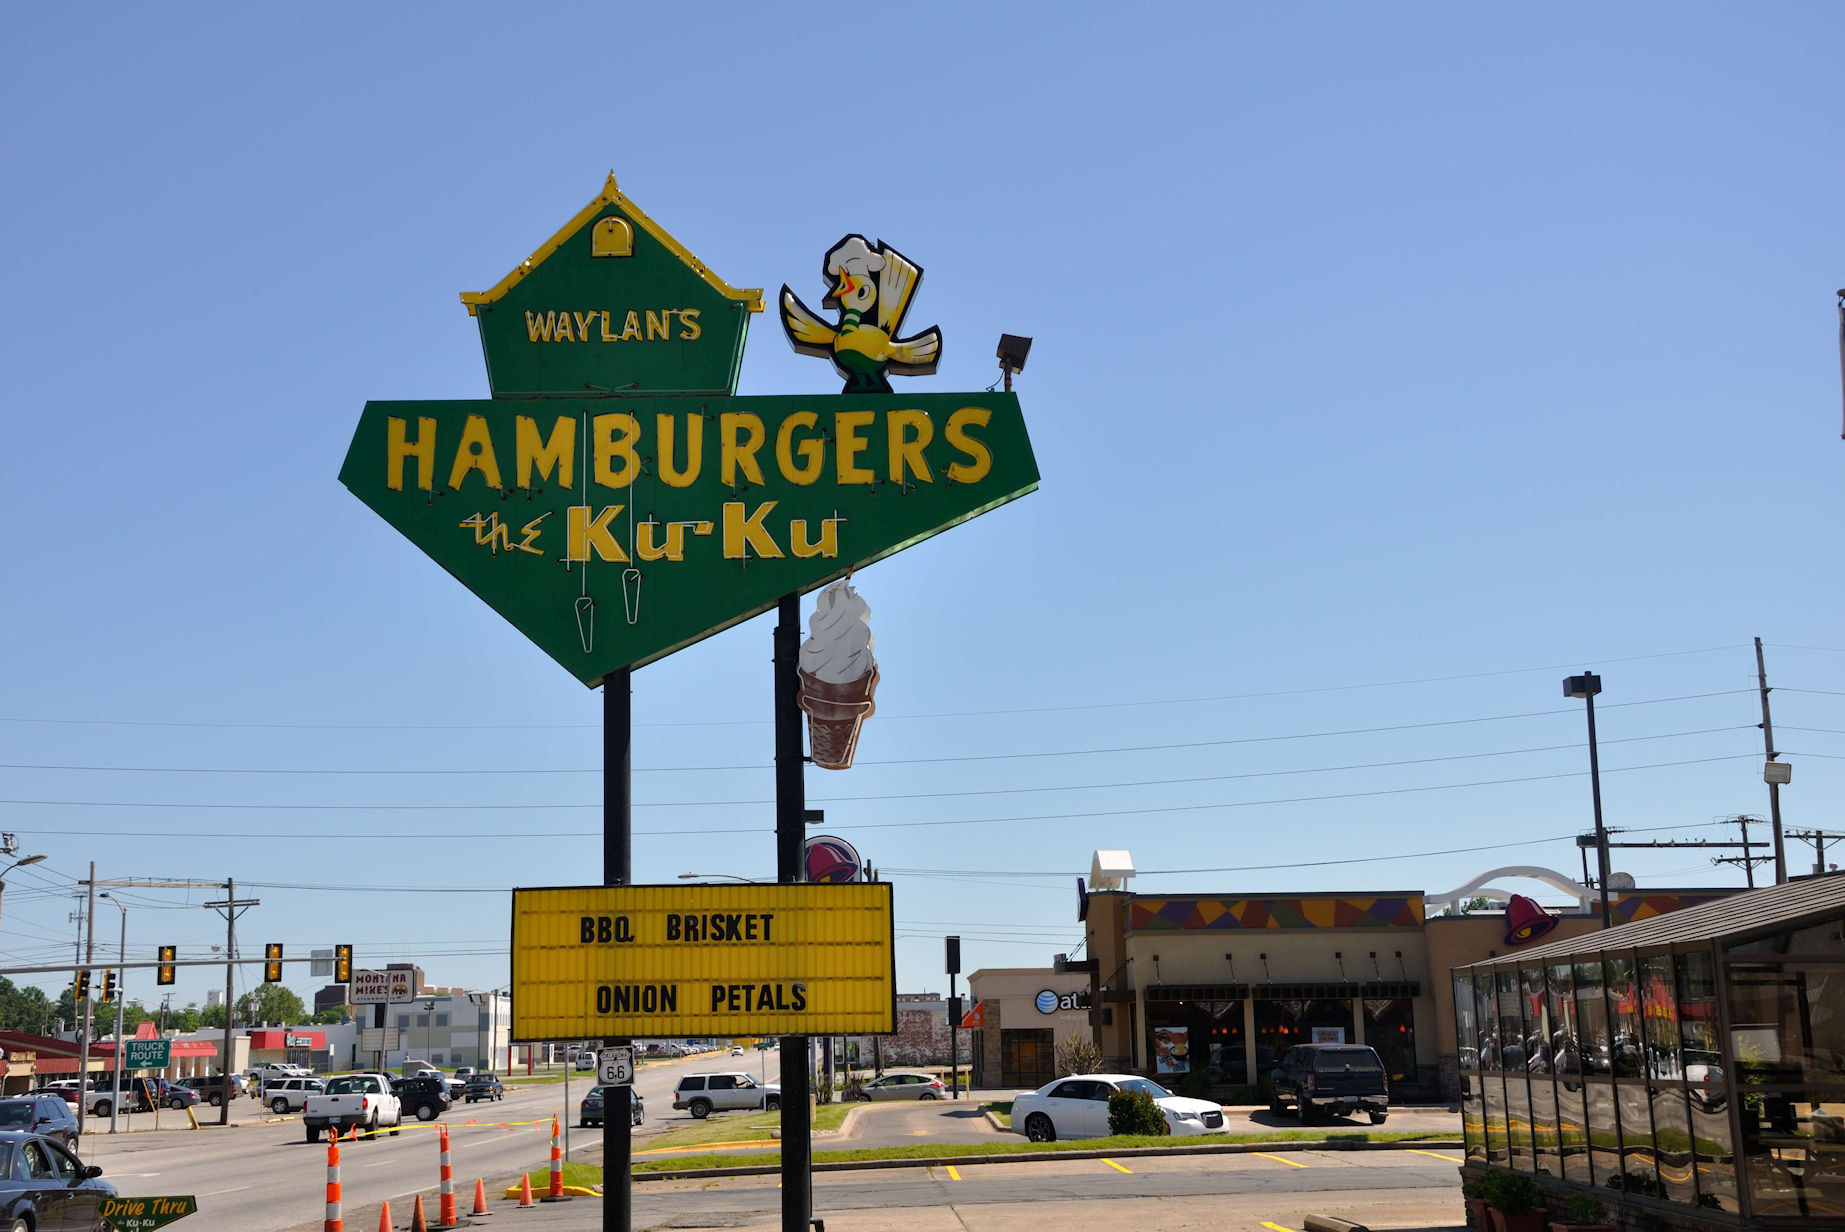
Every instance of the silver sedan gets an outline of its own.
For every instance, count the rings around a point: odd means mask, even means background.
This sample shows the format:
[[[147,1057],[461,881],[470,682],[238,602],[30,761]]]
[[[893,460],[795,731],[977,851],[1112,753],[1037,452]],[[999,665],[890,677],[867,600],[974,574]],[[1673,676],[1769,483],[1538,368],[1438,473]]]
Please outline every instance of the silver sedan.
[[[940,1080],[929,1075],[916,1073],[889,1073],[864,1084],[858,1098],[866,1101],[913,1100],[938,1100],[944,1098],[945,1089]]]

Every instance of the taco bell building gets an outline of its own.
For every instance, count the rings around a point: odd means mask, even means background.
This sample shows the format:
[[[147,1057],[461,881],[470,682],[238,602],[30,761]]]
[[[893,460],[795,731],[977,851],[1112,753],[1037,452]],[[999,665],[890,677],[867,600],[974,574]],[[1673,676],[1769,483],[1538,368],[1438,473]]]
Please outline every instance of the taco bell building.
[[[1169,1084],[1201,1071],[1219,1095],[1260,1084],[1290,1046],[1318,1042],[1365,1043],[1377,1049],[1401,1098],[1459,1098],[1459,1082],[1450,970],[1514,951],[1503,911],[1430,918],[1429,912],[1473,894],[1506,900],[1487,880],[1533,876],[1578,899],[1575,909],[1556,912],[1546,940],[1566,939],[1599,929],[1599,905],[1579,882],[1548,869],[1496,869],[1452,894],[1433,896],[1420,891],[1139,893],[1126,889],[1133,865],[1126,851],[1097,851],[1077,908],[1085,935],[1084,957],[1040,969],[976,972],[969,984],[975,997],[999,1006],[975,1044],[976,1080],[995,1086],[1033,1086],[1057,1076],[1054,1050],[1061,1036],[1088,1028],[1107,1071],[1140,1073]],[[1619,891],[1611,904],[1615,923],[1641,919],[1734,893],[1721,889]],[[1033,1002],[1045,990],[1061,1000],[1054,1013],[1042,1014]],[[1074,991],[1080,995],[1064,1009],[1061,997]]]

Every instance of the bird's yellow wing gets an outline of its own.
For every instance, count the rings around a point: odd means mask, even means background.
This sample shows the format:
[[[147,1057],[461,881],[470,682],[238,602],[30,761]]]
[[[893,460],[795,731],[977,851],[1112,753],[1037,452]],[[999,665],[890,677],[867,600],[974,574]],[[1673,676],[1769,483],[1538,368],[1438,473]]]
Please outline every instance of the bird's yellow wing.
[[[780,300],[780,308],[785,331],[796,352],[824,357],[829,356],[837,333],[836,329],[813,314],[788,287],[783,286]]]
[[[893,340],[889,350],[892,370],[908,375],[929,375],[935,372],[939,363],[941,351],[941,336],[939,327],[932,327],[911,339]]]
[[[877,324],[893,337],[900,329],[912,296],[922,274],[921,268],[897,251],[886,246],[882,248],[884,264],[878,275]]]

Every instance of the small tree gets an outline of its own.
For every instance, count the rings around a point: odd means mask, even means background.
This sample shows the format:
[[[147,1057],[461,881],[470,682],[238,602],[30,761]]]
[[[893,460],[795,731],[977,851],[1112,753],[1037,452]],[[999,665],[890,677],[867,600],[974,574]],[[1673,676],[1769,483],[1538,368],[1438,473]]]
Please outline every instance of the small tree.
[[[1137,1092],[1117,1092],[1109,1097],[1109,1133],[1116,1136],[1127,1135],[1153,1136],[1165,1135],[1171,1132],[1162,1110],[1149,1094]]]
[[[1099,1049],[1090,1039],[1080,1036],[1070,1036],[1057,1046],[1057,1060],[1061,1075],[1079,1075],[1100,1072],[1102,1059]]]

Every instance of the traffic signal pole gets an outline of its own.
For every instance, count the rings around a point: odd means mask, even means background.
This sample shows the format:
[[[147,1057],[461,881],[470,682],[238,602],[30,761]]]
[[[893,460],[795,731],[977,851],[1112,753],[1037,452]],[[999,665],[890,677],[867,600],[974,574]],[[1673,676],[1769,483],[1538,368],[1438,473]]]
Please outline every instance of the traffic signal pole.
[[[77,1111],[79,1141],[83,1130],[87,1109],[93,997],[85,996],[80,1029],[80,1063]],[[86,966],[93,964],[95,939],[94,920],[96,896],[95,873],[95,861],[89,863],[88,900],[85,918],[87,937],[85,959]]]

